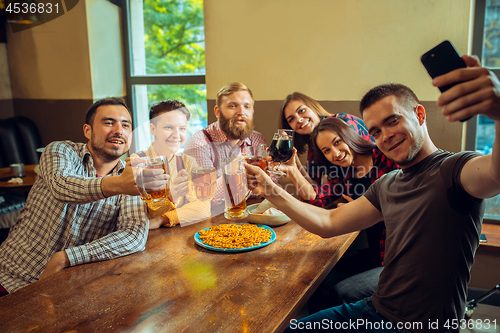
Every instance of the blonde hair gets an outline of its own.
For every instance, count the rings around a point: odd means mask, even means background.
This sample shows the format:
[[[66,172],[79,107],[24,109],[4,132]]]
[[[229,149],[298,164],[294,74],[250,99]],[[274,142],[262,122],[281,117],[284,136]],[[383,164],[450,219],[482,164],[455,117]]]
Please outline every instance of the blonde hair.
[[[243,84],[239,82],[233,82],[221,88],[217,94],[216,105],[220,108],[222,100],[223,97],[228,96],[238,91],[247,91],[250,95],[253,103],[254,101],[253,95],[250,89]]]

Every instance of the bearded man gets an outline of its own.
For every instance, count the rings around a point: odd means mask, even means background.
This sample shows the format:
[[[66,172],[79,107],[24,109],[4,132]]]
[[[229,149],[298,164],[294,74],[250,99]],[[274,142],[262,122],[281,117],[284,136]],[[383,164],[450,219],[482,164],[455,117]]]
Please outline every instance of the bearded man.
[[[254,99],[251,90],[243,84],[238,82],[234,82],[223,87],[218,91],[214,113],[218,120],[208,126],[204,129],[195,133],[187,142],[185,148],[185,152],[189,155],[195,157],[199,165],[205,167],[215,167],[217,171],[217,186],[215,195],[212,201],[212,206],[216,206],[224,203],[224,186],[221,169],[221,161],[226,158],[236,156],[244,152],[245,146],[254,146],[267,143],[263,135],[253,130]]]
[[[76,143],[69,141],[56,141],[47,145],[40,159],[38,176],[28,196],[26,203],[8,237],[0,246],[0,295],[12,292],[28,284],[51,275],[67,267],[115,258],[143,250],[147,239],[148,225],[144,205],[141,201],[130,163],[121,161],[120,157],[128,151],[132,126],[130,112],[122,100],[115,98],[107,98],[96,102],[87,111],[83,132],[89,143]]]

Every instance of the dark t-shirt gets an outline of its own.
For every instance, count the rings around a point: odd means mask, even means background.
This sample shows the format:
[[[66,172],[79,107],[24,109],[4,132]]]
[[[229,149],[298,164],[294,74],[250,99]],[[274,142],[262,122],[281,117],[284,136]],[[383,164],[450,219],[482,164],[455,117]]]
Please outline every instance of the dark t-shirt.
[[[352,177],[348,180],[352,185],[351,184],[352,193],[353,193],[351,197],[354,201],[355,200],[362,196],[371,185],[372,183],[370,176],[370,172],[368,174],[361,178],[356,178]]]
[[[417,164],[405,170],[396,170],[383,176],[368,189],[364,196],[384,215],[387,235],[386,240],[385,267],[380,277],[376,292],[372,297],[373,304],[378,312],[393,322],[403,322],[414,325],[410,331],[436,331],[431,329],[431,324],[437,323],[442,332],[446,323],[452,324],[451,319],[463,319],[467,287],[470,277],[469,272],[473,262],[473,257],[478,246],[485,201],[471,196],[463,189],[460,180],[460,175],[463,165],[472,158],[481,155],[474,152],[462,152],[456,154],[438,150]]]

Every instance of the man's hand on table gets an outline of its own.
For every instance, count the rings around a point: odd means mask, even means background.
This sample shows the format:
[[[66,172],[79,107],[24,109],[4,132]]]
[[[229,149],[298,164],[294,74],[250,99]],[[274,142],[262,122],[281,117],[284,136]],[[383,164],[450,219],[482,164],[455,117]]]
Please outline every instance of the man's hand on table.
[[[168,222],[168,218],[165,217],[161,215],[154,217],[149,219],[149,230],[160,228],[161,226],[167,222]]]
[[[46,267],[42,273],[39,279],[42,279],[47,277],[65,268],[70,266],[69,258],[64,250],[62,251],[56,252],[53,256],[49,261]]]

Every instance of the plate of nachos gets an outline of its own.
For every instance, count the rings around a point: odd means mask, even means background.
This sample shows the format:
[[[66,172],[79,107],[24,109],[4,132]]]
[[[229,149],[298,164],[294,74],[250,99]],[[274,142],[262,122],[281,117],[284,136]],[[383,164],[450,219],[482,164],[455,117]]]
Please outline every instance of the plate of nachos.
[[[264,247],[272,243],[276,240],[276,235],[272,228],[265,225],[237,223],[239,224],[223,224],[200,230],[200,231],[195,234],[194,239],[196,244],[204,248],[215,251],[226,252],[241,252],[248,251]]]

